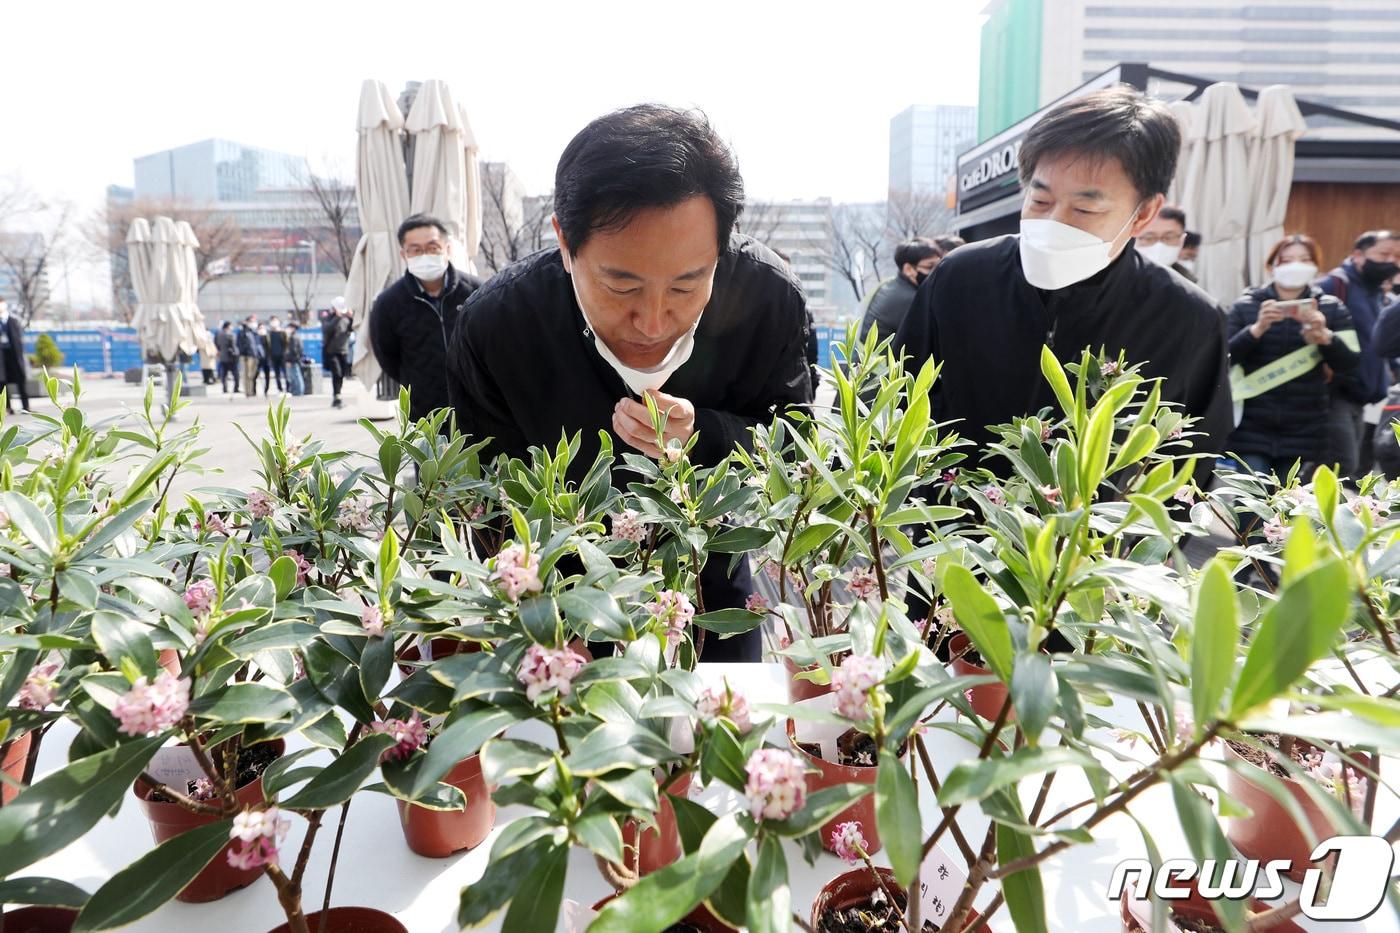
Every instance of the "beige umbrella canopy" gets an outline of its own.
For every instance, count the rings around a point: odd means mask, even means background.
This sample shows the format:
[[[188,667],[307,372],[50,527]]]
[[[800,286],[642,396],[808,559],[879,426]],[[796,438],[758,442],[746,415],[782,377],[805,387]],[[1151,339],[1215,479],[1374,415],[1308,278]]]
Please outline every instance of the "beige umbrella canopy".
[[[1254,131],[1255,119],[1236,84],[1225,82],[1207,86],[1197,104],[1193,132],[1199,132],[1199,153],[1193,148],[1184,187],[1189,196],[1188,221],[1201,233],[1202,241],[1196,272],[1202,288],[1221,302],[1233,302],[1245,287],[1245,270],[1252,186],[1249,173],[1248,138]]]
[[[372,385],[378,378],[380,370],[374,355],[370,353],[366,322],[372,301],[389,283],[404,273],[395,235],[398,225],[409,213],[408,187],[402,145],[404,119],[393,96],[382,82],[367,79],[362,85],[357,122],[359,139],[357,151],[357,197],[362,234],[352,261],[346,296],[360,339],[356,341],[355,373],[365,385]]]
[[[469,256],[466,248],[468,179],[467,146],[470,132],[447,84],[437,79],[423,82],[407,116],[406,128],[414,137],[414,161],[410,202],[412,213],[427,213],[439,218],[447,226],[454,258],[459,266],[464,266]]]
[[[1167,202],[1180,206],[1187,212],[1187,222],[1190,229],[1196,229],[1194,213],[1194,192],[1191,187],[1192,180],[1199,174],[1198,162],[1203,152],[1201,131],[1195,106],[1187,101],[1175,101],[1169,107],[1181,127],[1182,145],[1173,182],[1167,196]]]
[[[464,130],[463,134],[466,174],[465,197],[465,220],[463,238],[464,252],[462,264],[464,269],[475,274],[477,270],[475,260],[479,253],[482,230],[482,201],[478,145],[464,109],[459,106],[459,114]]]
[[[167,370],[167,384],[173,395],[173,372],[178,363],[201,352],[208,361],[214,351],[202,314],[197,305],[197,265],[195,252],[198,242],[190,225],[162,216],[149,223],[141,217],[133,221],[127,240],[132,281],[138,297],[138,307],[133,320],[145,359],[164,363]]]
[[[1275,85],[1263,89],[1259,94],[1256,106],[1257,132],[1249,142],[1249,168],[1252,184],[1252,194],[1246,266],[1248,277],[1261,276],[1267,252],[1284,234],[1284,224],[1293,176],[1296,140],[1306,133],[1307,127],[1290,87]]]

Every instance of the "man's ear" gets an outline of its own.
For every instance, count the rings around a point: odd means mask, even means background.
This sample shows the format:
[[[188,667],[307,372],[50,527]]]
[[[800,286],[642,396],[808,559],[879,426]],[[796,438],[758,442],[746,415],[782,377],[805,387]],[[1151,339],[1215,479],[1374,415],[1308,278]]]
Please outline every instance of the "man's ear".
[[[1137,237],[1153,222],[1165,201],[1165,196],[1159,193],[1144,201],[1138,211],[1130,230],[1130,237]]]
[[[562,262],[566,272],[572,275],[572,256],[558,220],[557,215],[551,216],[551,224],[557,240],[560,246]]]

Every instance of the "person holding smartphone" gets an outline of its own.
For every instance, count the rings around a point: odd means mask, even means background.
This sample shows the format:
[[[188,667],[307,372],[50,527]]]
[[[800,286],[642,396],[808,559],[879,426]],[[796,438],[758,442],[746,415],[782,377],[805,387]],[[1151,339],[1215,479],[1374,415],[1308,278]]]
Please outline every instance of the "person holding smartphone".
[[[1328,436],[1330,402],[1329,385],[1334,375],[1354,372],[1359,363],[1358,344],[1350,312],[1343,303],[1312,285],[1321,262],[1317,242],[1307,235],[1292,235],[1278,242],[1266,256],[1267,284],[1247,290],[1228,312],[1229,353],[1232,366],[1232,389],[1238,421],[1225,449],[1255,472],[1285,474],[1299,460],[1307,470],[1331,459]]]

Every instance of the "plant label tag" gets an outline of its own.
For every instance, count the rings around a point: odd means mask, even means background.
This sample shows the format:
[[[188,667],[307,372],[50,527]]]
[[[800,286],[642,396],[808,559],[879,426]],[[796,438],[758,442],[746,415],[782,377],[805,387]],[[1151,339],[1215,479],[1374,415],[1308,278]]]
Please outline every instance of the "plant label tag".
[[[919,875],[921,914],[924,919],[933,922],[937,928],[941,929],[959,898],[967,879],[966,873],[940,847],[935,846],[922,863]]]
[[[185,745],[159,748],[147,769],[149,774],[165,785],[182,793],[187,792],[188,783],[206,777],[192,749]]]
[[[826,719],[813,720],[794,718],[794,736],[799,743],[817,745],[821,751],[821,756],[824,761],[835,763],[839,762],[838,739],[851,728],[850,724],[844,721],[833,722]],[[796,706],[813,710],[819,713],[834,715],[835,703],[835,696],[829,693],[797,702]]]
[[[598,912],[572,899],[565,899],[563,903],[563,928],[566,933],[583,933],[591,923],[598,916]]]

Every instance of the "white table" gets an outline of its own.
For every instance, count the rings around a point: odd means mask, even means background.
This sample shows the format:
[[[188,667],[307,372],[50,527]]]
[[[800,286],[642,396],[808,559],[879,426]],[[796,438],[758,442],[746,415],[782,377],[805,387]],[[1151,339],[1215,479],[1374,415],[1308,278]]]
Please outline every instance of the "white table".
[[[442,860],[413,855],[403,840],[394,800],[378,794],[359,794],[351,806],[334,886],[333,906],[371,906],[394,914],[413,933],[455,933],[459,889],[482,876],[491,844],[502,826],[527,811],[517,807],[500,809],[492,836],[475,850]],[[1107,901],[1106,892],[1114,867],[1125,858],[1146,856],[1144,846],[1134,822],[1120,814],[1095,828],[1096,843],[1075,846],[1042,865],[1051,929],[1083,933],[1115,933],[1121,929],[1117,903]],[[132,796],[127,794],[115,818],[102,820],[87,836],[23,873],[63,878],[90,892],[151,847],[150,828]],[[193,930],[215,933],[261,933],[284,921],[270,882],[260,880],[213,903],[190,905],[173,901],[127,929],[144,933],[188,933]],[[717,685],[724,677],[747,693],[752,703],[786,702],[784,674],[778,665],[702,664],[701,676]],[[1167,789],[1157,788],[1142,795],[1132,809],[1151,829],[1164,857],[1190,857]],[[810,868],[792,846],[788,854],[794,908],[806,915],[822,885],[849,866],[827,852]],[[565,895],[587,906],[611,893],[598,874],[591,855],[576,850],[570,856]],[[319,836],[308,867],[304,907],[309,911],[319,909],[334,836],[334,815]],[[973,757],[976,749],[945,731],[931,730],[925,740],[940,776],[959,761]],[[1400,921],[1388,905],[1363,923],[1322,925],[1298,918],[1305,929],[1339,933],[1362,930],[1372,933],[1400,932]],[[65,724],[55,728],[43,745],[38,770],[41,775],[62,765],[74,730]],[[1052,787],[1048,806],[1067,805],[1090,796],[1077,771],[1064,771]],[[967,806],[958,817],[970,841],[981,839],[988,823],[975,806]],[[1400,800],[1383,789],[1378,800],[1376,825],[1387,828],[1400,814]],[[742,797],[725,787],[696,797],[711,807],[744,806]],[[924,828],[936,825],[934,797],[927,786],[919,788]],[[1136,727],[1135,709],[1094,710],[1105,719]],[[281,851],[296,852],[306,823],[296,818]],[[1011,933],[1011,919],[1003,908],[990,924],[997,933]],[[1400,774],[1400,760],[1390,759],[1383,765],[1390,775]],[[979,907],[991,899],[995,889],[989,883],[978,900]],[[939,844],[957,858],[956,849],[950,839]],[[482,929],[499,929],[499,917]],[[1114,772],[1131,770],[1115,763]]]

